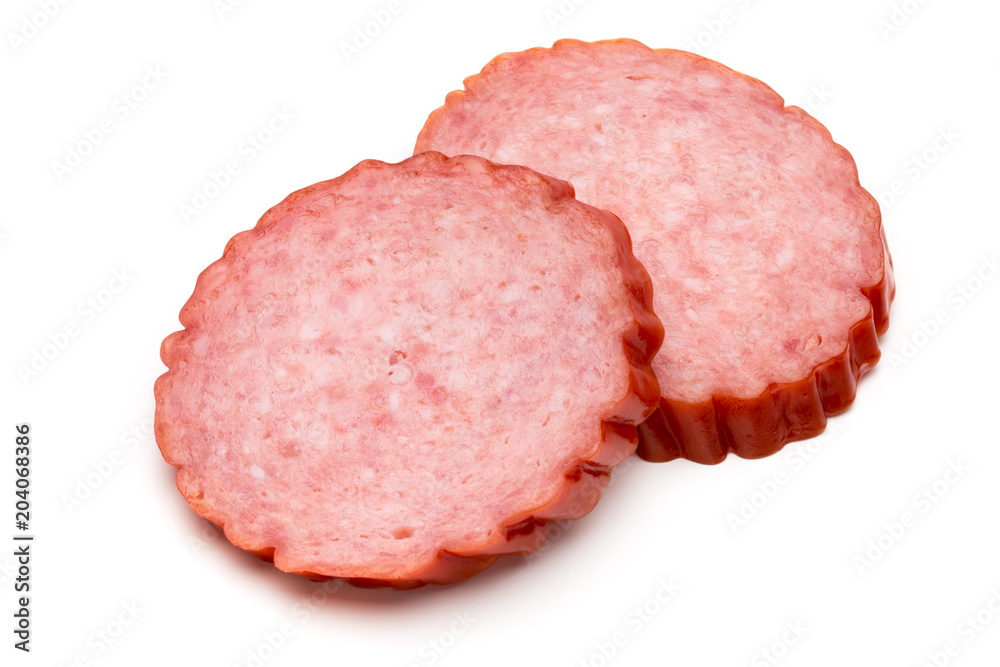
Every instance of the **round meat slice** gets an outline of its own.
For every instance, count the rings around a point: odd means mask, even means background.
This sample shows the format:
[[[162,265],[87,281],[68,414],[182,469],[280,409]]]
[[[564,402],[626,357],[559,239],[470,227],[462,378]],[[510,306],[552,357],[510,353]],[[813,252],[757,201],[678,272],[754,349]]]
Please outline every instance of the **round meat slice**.
[[[662,339],[662,328],[652,312],[650,278],[631,253],[629,236],[617,217],[576,201],[571,186],[522,167],[503,167],[479,158],[425,153],[395,165],[366,160],[338,178],[297,191],[264,215],[254,229],[235,235],[221,258],[203,272],[179,319],[185,328],[164,340],[161,355],[169,371],[156,381],[155,435],[166,462],[178,467],[177,487],[196,512],[222,527],[232,543],[274,562],[278,568],[316,579],[342,577],[357,585],[407,587],[456,582],[490,565],[499,555],[531,552],[543,541],[547,522],[581,517],[592,509],[608,480],[609,470],[636,450],[636,426],[654,410],[660,393],[649,363]]]
[[[640,456],[657,461],[683,457],[704,463],[720,463],[729,451],[748,458],[770,455],[788,441],[815,435],[825,427],[827,416],[845,410],[855,398],[857,380],[880,358],[877,339],[888,327],[888,308],[895,290],[877,202],[861,187],[853,160],[821,124],[797,107],[785,107],[781,97],[764,84],[707,59],[682,51],[654,50],[630,39],[590,43],[564,39],[550,48],[498,56],[430,116],[417,141],[416,151],[439,150],[448,154],[477,154],[500,162],[525,165],[573,183],[581,200],[620,215],[633,237],[636,255],[653,276],[655,309],[668,333],[653,366],[663,391],[660,409],[640,430]]]

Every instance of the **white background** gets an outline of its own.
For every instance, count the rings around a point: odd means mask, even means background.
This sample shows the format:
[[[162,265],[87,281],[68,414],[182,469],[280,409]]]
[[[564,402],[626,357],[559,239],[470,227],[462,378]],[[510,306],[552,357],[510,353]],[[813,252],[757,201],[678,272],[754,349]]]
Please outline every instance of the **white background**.
[[[988,262],[1000,251],[997,209],[999,5],[982,1],[883,1],[722,0],[700,3],[607,0],[560,3],[405,0],[387,26],[349,61],[342,48],[388,0],[347,3],[246,1],[222,15],[212,0],[176,3],[68,2],[47,19],[33,0],[7,0],[0,11],[0,270],[3,360],[0,377],[0,541],[12,545],[14,423],[30,422],[33,435],[32,654],[13,650],[13,547],[0,546],[0,662],[4,665],[472,665],[925,665],[996,665],[1000,651],[1000,587],[1000,444],[996,429],[1000,284]],[[624,36],[658,47],[691,48],[769,83],[789,102],[810,108],[857,160],[863,184],[881,200],[899,288],[880,366],[861,383],[857,402],[821,440],[796,444],[761,462],[730,459],[717,467],[629,460],[592,514],[567,528],[536,558],[506,560],[461,585],[402,592],[319,585],[277,571],[229,545],[186,506],[149,432],[160,341],[171,332],[199,271],[220,255],[226,241],[294,189],[339,175],[364,157],[395,161],[407,157],[426,115],[495,55],[574,37],[589,40]],[[241,171],[190,221],[180,213],[231,159]],[[250,159],[244,142],[267,126],[276,108],[295,117]],[[101,127],[112,128],[68,174],[54,165]],[[53,340],[66,343],[27,381],[17,370]],[[681,589],[662,604],[661,579]]]

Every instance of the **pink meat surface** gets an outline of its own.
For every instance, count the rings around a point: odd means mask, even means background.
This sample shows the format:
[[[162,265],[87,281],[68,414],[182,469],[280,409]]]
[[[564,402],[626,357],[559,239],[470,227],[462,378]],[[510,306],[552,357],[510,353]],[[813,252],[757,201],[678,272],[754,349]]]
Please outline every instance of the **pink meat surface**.
[[[540,545],[548,521],[582,517],[595,505],[613,467],[636,449],[636,426],[654,410],[660,393],[649,365],[662,337],[662,327],[652,314],[649,277],[631,254],[628,236],[617,217],[574,200],[571,186],[520,167],[500,167],[482,159],[425,153],[395,165],[366,160],[341,177],[297,191],[266,213],[254,229],[234,236],[221,258],[202,273],[180,319],[185,328],[164,340],[161,355],[169,370],[156,384],[156,436],[163,455],[178,470],[177,486],[195,511],[222,526],[232,543],[272,560],[279,568],[314,578],[343,577],[358,585],[414,586],[455,581],[471,575],[506,553],[525,553]]]
[[[655,461],[684,456],[707,463],[720,462],[729,450],[748,457],[770,454],[788,440],[814,435],[826,425],[826,415],[845,409],[854,398],[857,379],[879,360],[877,336],[886,330],[893,283],[877,202],[860,186],[854,161],[819,122],[797,107],[786,107],[781,97],[764,84],[707,59],[683,51],[654,50],[630,39],[591,43],[565,39],[548,48],[498,56],[430,116],[417,141],[416,151],[438,150],[451,155],[477,154],[499,162],[525,165],[573,183],[581,200],[620,215],[632,235],[636,255],[653,277],[655,310],[666,326],[666,339],[653,365],[663,393],[661,409],[644,428],[640,454]]]

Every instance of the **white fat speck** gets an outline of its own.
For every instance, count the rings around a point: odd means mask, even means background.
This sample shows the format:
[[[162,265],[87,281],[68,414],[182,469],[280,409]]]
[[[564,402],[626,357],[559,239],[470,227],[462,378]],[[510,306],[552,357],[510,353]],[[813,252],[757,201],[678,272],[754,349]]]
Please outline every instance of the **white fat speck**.
[[[318,339],[322,334],[324,330],[312,322],[305,322],[300,328],[298,335],[299,339],[308,341]]]
[[[394,343],[396,340],[397,333],[394,327],[391,325],[386,324],[380,326],[375,329],[376,336],[386,343]]]
[[[228,447],[219,447],[215,449],[215,454],[220,457],[224,457],[227,453],[228,451]]]
[[[422,308],[429,312],[434,312],[446,304],[450,299],[450,289],[446,282],[440,281],[436,281],[427,286],[421,304]]]
[[[410,381],[413,374],[411,367],[407,364],[401,362],[389,367],[389,373],[391,373],[388,377],[390,383],[394,385],[401,385]]]
[[[368,304],[364,294],[355,294],[350,296],[344,309],[345,315],[348,317],[357,317],[366,311],[368,307]]]
[[[786,266],[794,257],[794,249],[787,245],[776,257],[775,259],[777,266],[782,267]]]
[[[567,408],[570,402],[570,393],[563,387],[555,390],[551,396],[548,403],[548,408],[551,414],[564,412]],[[595,369],[592,368],[588,370],[588,379],[590,379],[590,375]],[[598,371],[598,380],[601,374]]]
[[[209,350],[210,345],[207,336],[197,336],[191,345],[193,353],[200,357],[205,355]]]
[[[247,400],[248,404],[252,407],[257,414],[265,414],[269,412],[272,406],[270,394],[266,392],[260,392],[251,395]]]
[[[506,303],[510,303],[522,299],[525,291],[522,284],[514,282],[502,286],[500,289],[499,294],[501,302]]]
[[[249,469],[252,476],[256,479],[265,479],[267,476],[264,470],[256,464],[252,464]]]
[[[697,291],[701,291],[703,287],[702,281],[696,278],[692,277],[686,277],[683,281],[684,286],[691,290]]]

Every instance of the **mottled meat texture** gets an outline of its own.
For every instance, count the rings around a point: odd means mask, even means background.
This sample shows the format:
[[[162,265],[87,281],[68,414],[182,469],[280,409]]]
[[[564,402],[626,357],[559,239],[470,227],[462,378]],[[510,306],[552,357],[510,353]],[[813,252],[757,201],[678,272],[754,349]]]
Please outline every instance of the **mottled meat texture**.
[[[499,56],[431,115],[417,141],[416,150],[438,150],[448,154],[478,154],[500,162],[525,165],[573,183],[579,199],[620,215],[633,237],[636,255],[653,277],[655,310],[666,326],[666,340],[653,365],[663,392],[663,408],[645,428],[640,453],[656,461],[685,456],[708,463],[720,462],[728,450],[749,457],[770,454],[786,441],[815,434],[825,426],[826,416],[846,408],[854,398],[856,380],[878,360],[877,335],[885,331],[893,284],[877,203],[860,185],[854,161],[821,124],[797,107],[785,107],[781,97],[764,84],[707,59],[683,51],[654,50],[630,39],[591,43],[563,39],[552,47]]]
[[[178,467],[177,486],[196,511],[222,526],[233,543],[273,560],[279,568],[317,578],[344,577],[357,584],[403,587],[457,581],[490,564],[501,553],[523,553],[539,546],[547,521],[581,517],[596,504],[611,467],[635,451],[636,425],[654,410],[659,392],[649,365],[663,332],[652,312],[649,278],[631,254],[627,234],[618,218],[573,200],[571,186],[520,167],[500,167],[481,159],[427,153],[395,165],[366,160],[343,176],[296,192],[265,214],[256,227],[231,239],[222,258],[203,272],[180,318],[185,329],[165,339],[161,354],[170,371],[157,381],[156,436],[166,461]]]

